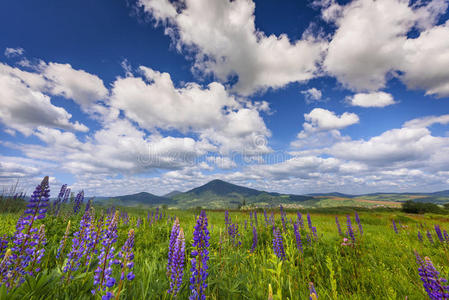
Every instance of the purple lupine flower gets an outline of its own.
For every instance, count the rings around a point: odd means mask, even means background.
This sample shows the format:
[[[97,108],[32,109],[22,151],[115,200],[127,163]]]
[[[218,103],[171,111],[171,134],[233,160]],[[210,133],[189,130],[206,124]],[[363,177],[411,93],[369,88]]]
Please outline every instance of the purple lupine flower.
[[[423,238],[421,233],[422,232],[418,231],[418,238],[420,242],[423,242]]]
[[[64,197],[62,201],[62,203],[65,203],[63,204],[67,203],[71,192],[71,189],[69,188],[68,187],[65,191]]]
[[[87,203],[85,208],[85,212],[88,212],[90,210],[92,203],[93,198],[90,198]]]
[[[176,296],[182,284],[182,280],[184,268],[185,256],[185,242],[183,229],[179,227],[179,230],[175,239],[171,253],[171,257],[169,257],[169,264],[167,270],[167,274],[169,278],[170,284],[169,291],[168,289],[167,293]]]
[[[441,230],[439,225],[434,225],[434,228],[438,238],[441,243],[445,242],[444,241],[444,238]]]
[[[267,227],[268,221],[266,209],[265,208],[263,212],[265,221],[265,227]]]
[[[416,260],[419,265],[418,271],[420,276],[423,283],[424,288],[426,291],[430,299],[434,300],[441,299],[449,299],[449,286],[443,284],[448,281],[444,278],[440,278],[439,273],[435,268],[432,262],[429,257],[425,257],[423,261],[419,254],[415,251]]]
[[[313,226],[312,225],[311,217],[309,213],[307,213],[308,228],[311,229],[312,229]]]
[[[257,245],[258,241],[258,239],[257,230],[255,226],[253,226],[253,240],[251,250],[252,254],[253,253]]]
[[[74,201],[74,204],[73,209],[75,214],[77,214],[80,209],[82,204],[84,200],[84,192],[82,189],[77,195]]]
[[[229,213],[227,209],[225,212],[225,223],[227,229],[231,223],[229,216]]]
[[[128,238],[118,254],[119,260],[114,263],[120,263],[121,269],[121,273],[119,285],[117,293],[115,299],[119,299],[120,294],[126,277],[127,281],[132,281],[135,277],[135,276],[132,270],[134,265],[133,258],[134,260],[133,246],[134,248],[134,238],[135,234],[133,229],[130,229],[128,233]]]
[[[97,292],[105,291],[107,288],[112,289],[116,282],[115,278],[112,275],[112,265],[117,263],[117,260],[114,259],[115,255],[115,250],[114,245],[117,240],[117,228],[119,216],[118,210],[111,219],[107,220],[108,226],[104,233],[102,240],[102,247],[98,256],[98,265],[94,272],[94,283],[95,289],[91,292],[94,294]]]
[[[392,220],[393,228],[396,234],[398,234],[398,230],[395,220],[394,219]]]
[[[254,211],[254,217],[255,225],[258,226],[257,211]]]
[[[317,300],[318,298],[318,296],[314,286],[313,282],[310,282],[309,285],[309,294],[310,292],[309,300]]]
[[[192,267],[191,268],[192,275],[190,281],[191,296],[188,298],[191,300],[206,300],[205,292],[207,285],[206,281],[208,276],[208,269],[207,262],[209,259],[209,251],[208,251],[210,235],[207,227],[208,225],[208,220],[206,214],[204,210],[202,210],[198,218],[193,235],[193,242],[192,247],[197,248],[190,253],[192,257],[191,262]]]
[[[342,235],[341,227],[338,219],[338,216],[335,216],[335,219],[339,235]]]
[[[433,239],[430,231],[428,229],[427,231],[427,236],[429,240],[430,243],[433,244],[434,244],[434,240]]]
[[[66,282],[68,282],[72,279],[71,274],[79,269],[81,264],[81,260],[85,255],[87,251],[87,243],[89,242],[91,233],[91,225],[92,219],[90,214],[87,211],[83,216],[80,222],[80,226],[78,231],[73,234],[72,243],[72,248],[67,257],[68,259],[66,264],[63,269],[63,273],[67,273]]]
[[[285,232],[287,231],[285,221],[285,213],[283,209],[282,205],[280,205],[280,211],[281,219],[284,231]]]
[[[358,224],[359,230],[361,237],[363,234],[363,228],[361,222],[361,221],[357,212],[355,212],[355,219],[357,224]]]
[[[7,235],[6,234],[0,237],[0,258],[4,258],[5,253],[7,250],[9,242],[9,239]]]
[[[302,216],[300,212],[298,211],[297,213],[298,223],[300,227],[300,228],[304,230],[304,224]]]
[[[446,230],[443,231],[444,237],[446,242],[449,242],[449,236]]]
[[[59,193],[56,200],[54,201],[53,206],[54,214],[56,217],[59,213],[60,208],[62,200],[63,200],[67,187],[67,184],[63,184],[65,185],[62,185]]]
[[[66,242],[67,239],[69,234],[71,225],[71,221],[69,220],[67,225],[65,233],[63,237],[60,242],[60,244],[57,250],[56,259],[59,259],[61,255],[61,254],[64,250]]]
[[[253,216],[252,211],[249,212],[250,218],[250,225],[252,228],[253,224],[252,218]],[[246,227],[245,228],[246,230]]]
[[[276,255],[280,260],[284,260],[285,258],[285,254],[283,242],[283,239],[281,231],[275,228],[273,231],[273,248],[274,252]]]
[[[36,221],[45,218],[48,206],[50,189],[47,175],[36,188],[30,198],[23,215],[19,219],[16,225],[16,232],[12,238],[11,253],[8,257],[8,261],[4,265],[10,266],[1,276],[0,280],[5,284],[8,289],[14,288],[25,280],[24,276],[28,274],[32,275],[36,272],[35,265],[39,263],[44,253],[43,248],[45,244],[45,234],[44,227],[37,228],[33,227]]]
[[[303,252],[302,242],[301,240],[301,236],[298,227],[297,223],[295,223],[293,224],[294,230],[294,232],[296,240],[296,244],[298,251]]]
[[[228,228],[228,232],[230,240],[234,246],[238,246],[241,245],[240,236],[238,228],[238,224],[236,224],[232,223]]]
[[[275,220],[274,213],[275,212],[271,211],[270,220],[271,226],[272,224],[272,228],[274,231],[275,225]]]
[[[355,237],[354,232],[352,226],[350,215],[347,215],[347,233],[348,235],[351,239],[353,244],[355,244]]]
[[[169,245],[168,256],[167,273],[169,273],[172,267],[173,253],[175,249],[175,246],[176,240],[179,234],[180,228],[179,219],[176,219],[172,227],[171,233],[170,234]]]

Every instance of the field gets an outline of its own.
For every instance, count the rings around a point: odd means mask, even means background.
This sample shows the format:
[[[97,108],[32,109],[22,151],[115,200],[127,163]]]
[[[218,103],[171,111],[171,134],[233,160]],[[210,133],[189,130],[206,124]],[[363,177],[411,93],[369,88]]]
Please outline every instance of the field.
[[[414,251],[422,257],[428,256],[442,277],[448,278],[449,246],[447,238],[440,240],[434,226],[439,225],[442,231],[449,228],[449,219],[443,215],[407,215],[395,209],[361,210],[357,212],[350,208],[291,211],[281,209],[249,211],[204,211],[199,219],[199,210],[158,210],[145,211],[137,209],[87,207],[78,197],[70,202],[50,206],[43,219],[34,219],[36,243],[28,245],[35,250],[14,259],[9,250],[17,236],[16,225],[24,210],[3,205],[0,220],[2,285],[0,289],[0,299],[108,299],[113,296],[122,299],[187,299],[202,286],[205,299],[309,299],[311,294],[310,286],[312,282],[318,299],[428,299],[421,280]],[[168,293],[170,282],[167,267],[169,252],[183,254],[182,248],[172,246],[181,244],[179,230],[173,236],[172,229],[177,218],[185,236],[185,259],[182,265],[182,255],[177,258],[177,279],[172,281],[180,287],[176,297]],[[208,248],[208,261],[197,259],[196,267],[208,265],[205,285],[190,286],[192,254]],[[201,249],[193,246],[195,225],[205,218],[210,237],[209,246]],[[122,248],[129,237],[130,230],[134,230],[134,239],[125,244],[130,247]],[[104,283],[94,284],[95,276],[105,278]],[[96,236],[94,232],[99,232],[95,245],[86,242]],[[278,239],[277,247],[272,247],[275,235]],[[65,240],[64,236],[70,220],[71,225]],[[337,216],[341,227],[341,235],[336,224]],[[15,271],[18,265],[22,265],[22,271]],[[351,221],[351,227],[346,223],[349,216]],[[31,259],[24,263],[26,255]],[[120,272],[125,271],[122,281]],[[205,230],[204,222],[200,227]],[[107,282],[108,277],[115,279]],[[356,213],[360,221],[356,222]],[[109,255],[101,256],[106,251]]]

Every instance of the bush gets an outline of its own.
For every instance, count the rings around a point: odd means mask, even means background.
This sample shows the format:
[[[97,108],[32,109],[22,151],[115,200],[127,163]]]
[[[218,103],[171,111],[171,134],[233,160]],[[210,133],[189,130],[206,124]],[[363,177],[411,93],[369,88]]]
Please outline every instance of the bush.
[[[410,200],[405,202],[402,205],[402,211],[408,213],[422,214],[427,213],[441,213],[443,212],[441,208],[437,205],[433,203],[413,202],[415,201]]]

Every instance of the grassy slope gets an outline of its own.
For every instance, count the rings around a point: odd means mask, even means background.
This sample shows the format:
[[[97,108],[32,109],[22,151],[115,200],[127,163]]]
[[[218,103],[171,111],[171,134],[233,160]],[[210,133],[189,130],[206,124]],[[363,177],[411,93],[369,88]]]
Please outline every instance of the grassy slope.
[[[405,299],[425,299],[425,292],[420,281],[412,249],[431,258],[438,270],[447,278],[449,274],[449,259],[442,244],[432,244],[427,241],[419,242],[416,231],[432,230],[434,224],[440,224],[443,229],[449,229],[449,223],[445,216],[434,215],[418,216],[404,214],[397,211],[385,212],[376,211],[360,212],[364,232],[363,237],[356,231],[357,247],[341,246],[342,238],[338,234],[335,224],[334,213],[339,215],[341,226],[345,229],[345,214],[334,210],[330,213],[311,213],[311,219],[318,232],[318,238],[309,244],[306,237],[309,233],[307,229],[302,231],[304,254],[297,252],[292,226],[287,222],[287,231],[284,235],[287,260],[282,263],[273,255],[271,226],[265,226],[263,213],[259,212],[257,229],[259,240],[255,253],[249,253],[252,242],[252,231],[244,226],[245,221],[250,222],[248,212],[230,212],[233,222],[239,223],[241,247],[234,247],[227,242],[226,235],[222,237],[224,243],[220,244],[220,233],[225,233],[223,212],[208,211],[209,227],[211,233],[208,288],[208,299],[267,299],[269,283],[273,286],[274,299],[308,299],[308,282],[314,281],[320,299]],[[166,275],[166,264],[169,234],[171,225],[164,219],[151,226],[146,222],[146,211],[130,209],[131,220],[128,224],[120,223],[117,248],[121,247],[130,228],[136,228],[135,267],[136,280],[126,284],[122,299],[164,299],[169,284]],[[48,241],[43,262],[44,269],[37,278],[30,279],[18,290],[8,295],[8,300],[16,297],[29,299],[32,291],[36,299],[91,299],[93,275],[89,272],[67,285],[62,284],[56,268],[62,267],[62,261],[56,261],[54,256],[67,222],[71,218],[73,226],[71,233],[77,228],[80,218],[64,214],[59,218],[50,217],[38,223],[46,223]],[[177,215],[186,234],[186,250],[188,255],[192,250],[191,243],[195,217],[193,211],[166,211],[170,216]],[[0,234],[10,234],[14,232],[14,225],[20,213],[0,215]],[[186,265],[183,284],[178,299],[186,299],[189,295],[188,283],[190,266]],[[396,235],[391,226],[391,218],[401,222],[404,227]],[[138,216],[144,219],[144,224],[139,228],[134,227]],[[283,227],[277,210],[276,223],[278,228]],[[287,219],[296,218],[296,212],[287,214]],[[45,284],[36,289],[37,281]],[[419,227],[420,223],[424,225],[424,230]],[[65,249],[70,249],[70,241]],[[355,228],[357,223],[352,219]]]

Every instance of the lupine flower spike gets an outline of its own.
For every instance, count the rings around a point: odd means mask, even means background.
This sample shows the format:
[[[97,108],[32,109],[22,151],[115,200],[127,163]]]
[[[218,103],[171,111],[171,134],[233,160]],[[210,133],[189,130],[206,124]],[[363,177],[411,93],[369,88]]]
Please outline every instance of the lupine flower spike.
[[[449,299],[449,286],[443,284],[447,282],[447,280],[439,277],[439,273],[434,267],[430,258],[426,257],[422,261],[422,259],[415,250],[416,259],[419,266],[418,270],[425,290],[430,298],[430,299],[434,300],[441,299]]]
[[[185,258],[185,241],[183,229],[179,228],[177,235],[173,244],[173,248],[171,252],[171,257],[169,258],[170,266],[169,264],[168,275],[170,283],[170,287],[167,293],[176,296],[182,284],[182,280],[184,268]]]
[[[280,260],[284,260],[285,258],[285,254],[283,242],[282,234],[280,230],[277,230],[276,227],[273,231],[273,248],[274,252],[276,255]]]
[[[313,282],[310,282],[309,285],[309,289],[310,295],[309,299],[312,300],[317,300],[318,298],[316,290],[315,290]]]
[[[207,263],[209,259],[209,250],[208,252],[210,238],[208,228],[208,220],[204,209],[200,214],[197,220],[193,235],[193,245],[191,246],[195,248],[191,254],[192,257],[191,262],[192,266],[191,269],[192,275],[190,281],[191,296],[188,298],[191,300],[206,300],[205,292],[207,285],[206,281],[208,276],[208,268]]]
[[[128,238],[125,243],[118,255],[120,259],[121,272],[120,281],[118,286],[118,290],[116,294],[115,299],[119,299],[120,294],[126,277],[127,281],[132,281],[135,277],[135,276],[132,270],[134,265],[133,258],[134,260],[133,246],[134,248],[134,231],[135,230],[131,229],[128,234]]]

